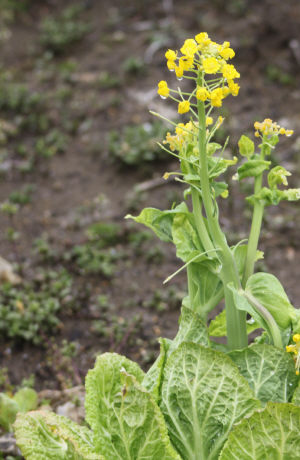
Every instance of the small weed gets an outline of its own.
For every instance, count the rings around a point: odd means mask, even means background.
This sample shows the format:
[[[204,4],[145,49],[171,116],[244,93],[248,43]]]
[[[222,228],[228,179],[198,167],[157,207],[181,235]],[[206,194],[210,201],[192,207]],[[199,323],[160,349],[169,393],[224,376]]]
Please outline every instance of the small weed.
[[[167,132],[161,122],[156,121],[153,123],[145,123],[141,125],[130,125],[125,127],[121,133],[118,131],[114,130],[109,133],[109,152],[112,158],[126,165],[137,165],[148,162],[165,159],[167,155],[157,146],[157,140]]]
[[[9,202],[18,205],[22,206],[27,204],[31,202],[32,194],[35,188],[33,184],[28,184],[23,187],[22,190],[12,192],[9,196]]]
[[[60,16],[56,17],[46,17],[41,24],[41,32],[40,41],[43,47],[51,51],[56,54],[60,54],[64,52],[67,47],[72,44],[81,40],[86,33],[90,30],[90,25],[78,19],[83,10],[83,6],[79,4],[76,4],[64,9]]]
[[[284,71],[278,66],[274,64],[269,64],[266,68],[266,75],[269,80],[273,82],[277,82],[283,85],[291,85],[295,83],[295,78],[290,74]]]
[[[111,74],[110,73],[106,71],[102,71],[99,75],[98,84],[101,88],[106,89],[115,88],[120,86],[120,80],[118,76]]]
[[[47,158],[51,158],[58,153],[64,153],[66,150],[68,142],[68,137],[59,130],[58,129],[54,129],[48,133],[45,137],[38,138],[35,145],[35,148],[37,155]]]
[[[122,67],[125,73],[132,75],[138,75],[145,73],[145,71],[146,67],[144,62],[141,58],[131,57],[130,57],[123,62]]]

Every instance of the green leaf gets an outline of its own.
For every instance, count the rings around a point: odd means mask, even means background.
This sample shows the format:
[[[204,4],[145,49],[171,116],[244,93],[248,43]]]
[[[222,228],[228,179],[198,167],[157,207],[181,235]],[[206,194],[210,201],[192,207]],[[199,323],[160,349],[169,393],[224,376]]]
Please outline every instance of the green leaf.
[[[237,172],[238,174],[238,180],[241,180],[247,177],[256,177],[260,175],[263,171],[269,169],[270,163],[272,162],[259,159],[253,159],[246,162],[238,168]]]
[[[241,155],[247,157],[249,160],[252,155],[253,155],[255,148],[254,142],[248,137],[244,135],[242,135],[238,142],[239,150],[239,151]]]
[[[200,254],[204,252],[204,248],[202,246],[197,233],[195,221],[194,216],[190,213],[178,213],[173,217],[172,234],[172,239],[176,247],[176,253],[177,257],[182,259],[185,263],[190,259],[192,254],[196,251]]]
[[[22,389],[21,389],[15,394],[13,398],[16,402],[18,406],[20,412],[27,412],[33,410],[37,408],[38,398],[36,391],[30,388],[24,388]]]
[[[163,372],[167,357],[167,353],[170,347],[171,341],[167,339],[160,339],[160,353],[159,355],[144,377],[142,384],[145,389],[151,393],[157,402],[161,401],[160,400],[162,377],[163,379]]]
[[[237,162],[237,157],[232,158],[234,159],[230,159],[219,157],[209,157],[207,158],[208,162],[208,171],[209,179],[213,179],[219,176],[223,173],[231,166],[236,164]]]
[[[274,189],[270,190],[268,187],[263,187],[259,193],[250,196],[246,198],[249,203],[253,205],[257,202],[261,202],[264,206],[277,205],[283,200],[290,201],[296,201],[300,199],[300,189],[290,189],[284,190]]]
[[[293,359],[286,351],[277,348],[271,345],[263,344],[255,344],[245,349],[231,352],[228,354],[238,367],[242,375],[246,378],[256,397],[264,403],[269,401],[278,402],[289,402],[296,387],[298,382],[298,378],[295,374],[295,368]]]
[[[170,356],[167,361],[164,372],[164,379],[162,387],[162,395],[161,408],[166,420],[171,440],[183,459],[208,460],[217,460],[220,451],[233,425],[256,408],[260,407],[260,403],[254,396],[246,380],[240,374],[237,368],[229,357],[224,354],[197,344],[183,343]]]
[[[156,458],[164,460],[181,459],[170,444],[165,423],[160,410],[151,394],[138,383],[144,379],[144,374],[137,365],[126,358],[113,353],[106,353],[98,357],[94,368],[88,372],[86,379],[86,418],[95,433],[94,442],[97,450],[110,460],[145,460],[151,458]]]
[[[208,313],[210,311],[217,305],[222,298],[223,286],[218,274],[219,264],[213,259],[197,263],[191,263],[189,267],[190,283],[193,285],[195,294],[194,295],[192,309],[200,315],[205,320]]]
[[[198,344],[205,346],[209,346],[209,342],[208,331],[206,326],[199,315],[191,309],[183,306],[181,311],[181,315],[179,321],[179,329],[176,336],[172,342],[170,346],[169,353],[170,353],[179,347],[180,344],[184,342],[190,342]]]
[[[169,211],[162,211],[158,209],[152,208],[144,208],[140,215],[136,217],[130,216],[132,215],[127,215],[126,218],[130,218],[134,220],[138,223],[140,223],[151,229],[162,241],[168,242],[172,242],[172,233],[171,231],[174,213]]]
[[[278,185],[282,184],[286,186],[288,185],[288,183],[286,177],[291,176],[291,173],[286,170],[283,166],[279,165],[275,167],[271,169],[271,170],[268,174],[268,182],[270,189],[276,189]]]
[[[219,314],[212,320],[211,321],[209,325],[209,336],[218,337],[222,337],[227,335],[226,311],[227,310],[224,310]],[[251,319],[247,321],[247,334],[249,334],[260,327],[258,323],[257,323],[252,319]]]
[[[0,393],[0,426],[4,428],[5,431],[10,431],[12,423],[15,421],[16,416],[19,409],[17,402],[5,394],[4,393]]]
[[[36,412],[20,413],[18,415],[14,427],[17,443],[24,457],[28,460],[106,460],[96,452],[93,443],[93,434],[88,428],[80,426],[65,417],[49,412],[37,411]]]
[[[246,418],[232,430],[219,458],[223,460],[298,460],[300,457],[300,408],[292,404],[284,403],[274,403],[270,402],[263,411],[254,412],[249,418]]]
[[[272,315],[279,326],[284,329],[288,328],[292,321],[296,319],[296,315],[294,307],[291,304],[279,280],[273,275],[266,273],[256,273],[248,279],[245,290],[254,296]]]
[[[231,248],[232,251],[234,256],[238,271],[241,277],[243,274],[246,260],[248,244],[239,244]],[[256,252],[256,257],[255,261],[262,259],[263,259],[264,255],[262,251],[258,250]]]
[[[293,395],[292,402],[294,404],[300,406],[300,381],[298,376],[298,385]]]

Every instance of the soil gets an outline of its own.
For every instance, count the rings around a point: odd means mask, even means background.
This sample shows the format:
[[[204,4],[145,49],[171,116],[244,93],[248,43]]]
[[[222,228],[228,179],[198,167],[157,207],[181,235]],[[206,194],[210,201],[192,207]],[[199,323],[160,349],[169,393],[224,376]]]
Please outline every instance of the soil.
[[[152,239],[133,247],[129,236],[142,229],[123,219],[129,211],[136,215],[145,206],[170,207],[171,197],[179,197],[182,188],[172,181],[156,187],[141,195],[135,193],[135,185],[160,178],[165,171],[176,169],[173,160],[126,167],[111,161],[108,146],[108,132],[113,129],[120,131],[127,125],[152,121],[149,109],[167,114],[169,103],[156,97],[156,83],[162,79],[175,79],[166,70],[164,53],[167,48],[179,49],[184,39],[204,30],[218,43],[228,39],[236,52],[235,64],[241,73],[239,97],[226,101],[226,116],[225,133],[230,134],[230,148],[236,153],[236,142],[242,133],[252,131],[253,122],[268,117],[295,131],[294,137],[280,141],[274,158],[294,173],[289,183],[294,187],[299,186],[300,170],[299,154],[300,148],[300,5],[298,0],[283,2],[276,0],[237,0],[143,1],[85,0],[80,18],[91,28],[79,41],[62,49],[60,54],[51,56],[40,44],[41,22],[50,15],[57,15],[67,6],[75,2],[44,1],[33,1],[6,26],[10,35],[1,42],[1,72],[8,72],[12,81],[20,83],[46,96],[46,110],[52,129],[59,129],[69,137],[66,149],[50,158],[39,158],[29,172],[21,172],[19,167],[23,160],[17,152],[18,145],[25,145],[30,152],[34,151],[36,138],[46,136],[25,129],[2,146],[5,157],[0,183],[0,202],[7,200],[10,194],[28,184],[34,184],[31,202],[23,206],[11,221],[3,215],[1,219],[0,255],[16,265],[24,282],[32,279],[43,269],[57,270],[63,266],[71,273],[73,284],[71,301],[75,307],[60,311],[61,326],[37,345],[2,337],[0,341],[0,362],[2,368],[7,368],[11,384],[16,385],[34,373],[36,389],[59,388],[80,384],[99,352],[116,351],[136,360],[146,369],[154,359],[158,349],[157,338],[161,336],[172,338],[176,332],[181,300],[186,288],[185,275],[181,274],[170,283],[173,290],[162,293],[162,281],[181,266],[172,247]],[[268,209],[259,248],[265,251],[264,268],[277,276],[285,287],[292,303],[297,304],[300,297],[299,272],[300,241],[298,235],[300,219],[299,205],[291,203]],[[119,255],[112,276],[83,274],[63,257],[76,245],[86,241],[86,227],[97,221],[117,223],[120,229],[118,238],[109,249]],[[231,242],[246,237],[249,226],[249,209],[245,206],[244,195],[232,183],[233,199],[221,203],[221,221]],[[47,239],[56,256],[44,259],[33,251],[34,241],[42,236]],[[118,79],[118,85],[106,88],[98,80],[104,72]],[[61,353],[63,340],[75,343],[76,356]],[[14,243],[8,242],[5,231],[11,224],[21,237]],[[142,63],[142,69],[124,70],[124,62],[130,58]],[[16,124],[16,114],[2,109],[0,118]],[[99,307],[96,300],[99,295],[107,296],[106,304]],[[77,65],[67,76],[67,65],[73,60]],[[103,322],[104,328],[95,330],[95,320]],[[64,98],[57,96],[64,91],[69,95]]]

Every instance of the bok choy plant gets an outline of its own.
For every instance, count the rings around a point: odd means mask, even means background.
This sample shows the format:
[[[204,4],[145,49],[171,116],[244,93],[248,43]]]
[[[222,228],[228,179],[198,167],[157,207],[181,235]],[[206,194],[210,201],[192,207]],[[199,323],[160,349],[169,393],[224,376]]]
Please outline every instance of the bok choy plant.
[[[41,411],[19,414],[14,426],[18,444],[25,458],[31,460],[99,459],[114,460],[264,460],[295,460],[300,458],[300,388],[299,384],[300,352],[300,313],[291,303],[279,280],[269,273],[254,273],[255,263],[263,254],[257,249],[265,208],[283,200],[294,201],[300,199],[300,190],[287,188],[290,174],[283,166],[272,166],[271,154],[282,135],[289,136],[293,133],[269,119],[254,124],[257,144],[243,134],[238,142],[240,158],[229,158],[223,146],[213,140],[224,119],[213,114],[229,95],[237,96],[239,91],[238,79],[240,75],[234,66],[228,62],[235,54],[229,43],[216,44],[203,32],[194,38],[186,40],[179,52],[168,49],[166,53],[168,69],[175,72],[178,80],[187,79],[188,89],[171,89],[165,80],[158,84],[158,95],[176,102],[179,114],[188,114],[189,120],[185,123],[170,122],[174,127],[174,133],[168,133],[161,147],[179,160],[179,170],[165,175],[175,174],[185,186],[182,203],[168,210],[146,208],[134,220],[151,228],[161,240],[175,244],[178,258],[182,260],[181,270],[186,269],[188,293],[183,302],[178,333],[173,340],[162,338],[160,355],[146,374],[137,364],[118,354],[106,353],[98,357],[94,368],[88,372],[86,379],[86,426],[79,426],[64,417]],[[228,197],[228,184],[219,177],[238,162],[235,180],[253,182],[253,192],[246,200],[254,208],[249,238],[231,247],[220,225],[218,199]],[[208,318],[223,299],[226,308],[208,323]],[[255,341],[249,344],[248,335],[257,329]],[[224,337],[222,346],[215,337]]]

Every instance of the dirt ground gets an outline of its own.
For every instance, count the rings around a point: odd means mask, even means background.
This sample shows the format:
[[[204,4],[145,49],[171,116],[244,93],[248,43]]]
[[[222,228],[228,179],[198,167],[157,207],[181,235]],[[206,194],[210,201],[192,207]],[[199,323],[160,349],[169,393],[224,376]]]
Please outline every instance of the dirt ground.
[[[2,19],[7,34],[1,41],[1,85],[23,84],[30,94],[38,93],[43,101],[22,108],[22,116],[12,105],[0,106],[0,119],[9,123],[7,139],[1,146],[0,202],[6,201],[12,193],[29,184],[33,190],[30,199],[11,217],[1,213],[0,255],[15,266],[24,283],[33,282],[36,290],[43,289],[45,273],[66,270],[72,281],[72,287],[63,297],[59,315],[60,324],[49,333],[44,333],[38,344],[3,335],[0,339],[0,366],[7,369],[9,383],[16,385],[34,373],[36,389],[63,388],[81,383],[97,354],[109,350],[124,354],[137,361],[146,369],[153,360],[157,351],[157,337],[172,337],[176,330],[181,300],[187,287],[183,273],[163,289],[162,280],[181,266],[172,247],[149,238],[142,228],[123,218],[129,212],[137,215],[144,206],[165,207],[180,199],[181,186],[174,183],[162,183],[143,192],[137,191],[137,185],[159,180],[163,173],[176,167],[171,159],[127,166],[111,159],[108,137],[112,128],[120,132],[128,125],[152,122],[150,109],[174,116],[169,104],[156,96],[156,83],[163,78],[171,82],[175,77],[166,70],[164,55],[166,48],[179,48],[184,39],[204,30],[218,43],[228,39],[236,52],[235,64],[241,73],[239,97],[226,101],[224,136],[230,135],[230,149],[236,153],[236,143],[241,133],[251,133],[254,121],[269,117],[295,132],[294,136],[280,142],[274,158],[293,173],[290,184],[299,188],[300,170],[300,4],[298,0],[254,0],[124,1],[88,0],[81,2],[27,1],[23,11],[14,11],[12,17]],[[279,277],[294,304],[299,305],[300,212],[298,204],[285,204],[267,211],[260,247],[265,253],[264,268]],[[63,9],[76,3],[83,7],[78,19],[89,27],[77,41],[53,51],[41,43],[41,25],[46,18],[60,15]],[[116,237],[104,247],[112,269],[87,270],[84,264],[79,267],[73,248],[87,243],[87,228],[98,221],[116,224]],[[234,198],[222,203],[222,224],[232,242],[246,237],[249,226],[249,210],[245,205],[243,193],[233,184]],[[42,140],[53,130],[59,131],[63,144],[55,154],[48,153]],[[18,239],[8,238],[9,228],[20,235]]]

